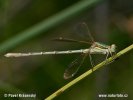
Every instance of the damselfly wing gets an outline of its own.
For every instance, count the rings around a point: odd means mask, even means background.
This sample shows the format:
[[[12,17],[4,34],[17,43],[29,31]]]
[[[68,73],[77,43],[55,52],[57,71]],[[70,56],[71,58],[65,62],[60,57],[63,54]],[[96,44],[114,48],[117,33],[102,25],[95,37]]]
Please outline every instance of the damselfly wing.
[[[52,39],[56,41],[69,42],[74,42],[87,44],[93,44],[90,42],[79,40],[67,38],[60,37],[58,38],[57,38]]]
[[[74,76],[77,72],[83,63],[85,59],[87,56],[87,54],[81,54],[80,56],[70,63],[70,64],[66,70],[65,69],[64,75],[64,79],[68,79]]]
[[[83,23],[79,25],[79,29],[78,29],[81,34],[85,34],[85,38],[86,36],[89,40],[90,41],[78,40],[64,37],[66,38],[63,37],[55,38],[53,40],[57,41],[68,42],[74,42],[87,44],[91,45],[95,42],[92,36],[86,23]]]
[[[93,37],[86,23],[81,23],[79,26],[79,30],[80,34],[84,34],[85,36],[86,38],[87,36],[88,41],[92,44],[95,42]]]

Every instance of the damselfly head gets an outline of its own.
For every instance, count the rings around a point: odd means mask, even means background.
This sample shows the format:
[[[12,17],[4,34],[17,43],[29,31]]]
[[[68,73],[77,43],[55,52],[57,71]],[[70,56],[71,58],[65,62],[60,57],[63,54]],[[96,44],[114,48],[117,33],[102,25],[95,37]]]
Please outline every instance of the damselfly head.
[[[116,45],[114,44],[113,43],[110,47],[111,51],[114,52],[116,51]]]

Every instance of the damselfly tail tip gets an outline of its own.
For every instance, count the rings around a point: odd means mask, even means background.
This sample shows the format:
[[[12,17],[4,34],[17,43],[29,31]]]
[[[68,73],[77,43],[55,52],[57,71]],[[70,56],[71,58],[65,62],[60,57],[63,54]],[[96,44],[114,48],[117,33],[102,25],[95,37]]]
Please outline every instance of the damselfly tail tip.
[[[7,57],[10,57],[10,53],[8,53],[3,56]]]
[[[3,56],[7,57],[20,57],[20,54],[18,53],[8,53]]]

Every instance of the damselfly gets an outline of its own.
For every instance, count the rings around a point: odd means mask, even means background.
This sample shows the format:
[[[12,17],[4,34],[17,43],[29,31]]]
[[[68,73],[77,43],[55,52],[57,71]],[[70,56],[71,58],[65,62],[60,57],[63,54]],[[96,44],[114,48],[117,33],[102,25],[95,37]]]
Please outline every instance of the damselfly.
[[[94,65],[92,59],[91,54],[102,54],[106,55],[106,60],[110,54],[112,57],[113,53],[115,53],[116,46],[115,44],[109,45],[111,46],[107,45],[97,42],[95,42],[90,32],[89,31],[88,26],[84,23],[82,23],[82,26],[84,29],[85,34],[88,34],[88,37],[90,37],[90,41],[92,42],[84,41],[82,41],[73,39],[63,38],[61,37],[53,40],[61,41],[72,42],[84,43],[92,46],[88,47],[90,48],[85,49],[75,50],[59,51],[42,52],[37,52],[21,53],[8,53],[4,55],[7,57],[15,57],[30,56],[42,55],[61,54],[66,54],[81,53],[81,55],[72,62],[65,71],[64,74],[64,79],[68,79],[74,76],[77,72],[83,63],[86,57],[89,55],[92,68],[93,71],[93,67]]]

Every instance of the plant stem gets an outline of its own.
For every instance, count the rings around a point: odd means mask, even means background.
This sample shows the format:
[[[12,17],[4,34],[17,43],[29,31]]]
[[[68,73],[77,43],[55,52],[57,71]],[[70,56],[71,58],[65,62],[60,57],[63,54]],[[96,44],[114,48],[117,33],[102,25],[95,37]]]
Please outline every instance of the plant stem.
[[[113,56],[109,58],[106,60],[105,60],[94,67],[93,66],[93,71],[92,70],[92,69],[89,70],[78,77],[67,84],[55,92],[45,99],[46,100],[50,100],[58,96],[64,92],[66,90],[75,84],[83,79],[91,74],[92,72],[95,71],[100,68],[107,64],[111,63],[112,61],[116,61],[114,60],[126,53],[133,49],[133,44],[128,47],[122,50]]]

